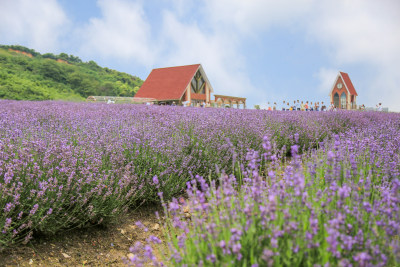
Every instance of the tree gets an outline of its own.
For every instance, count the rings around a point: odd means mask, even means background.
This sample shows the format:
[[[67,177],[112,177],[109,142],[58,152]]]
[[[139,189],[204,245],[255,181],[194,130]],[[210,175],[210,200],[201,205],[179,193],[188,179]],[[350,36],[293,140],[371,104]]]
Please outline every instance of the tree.
[[[40,75],[41,73],[44,77],[49,78],[57,82],[65,82],[66,79],[65,74],[59,65],[59,64],[54,61],[45,60],[45,61],[40,64],[38,68]]]
[[[50,53],[46,53],[41,56],[44,58],[49,58],[55,60],[57,59],[57,56],[53,55],[55,54]]]
[[[90,67],[89,68],[95,71],[99,71],[101,68],[101,67],[97,65],[97,63],[91,60],[92,61],[90,61],[86,64]]]
[[[10,46],[0,46],[0,98],[27,100],[62,99],[77,99],[81,100],[91,95],[129,96],[132,97],[137,92],[143,81],[137,77],[129,74],[106,68],[103,68],[93,61],[86,63],[82,63],[81,58],[63,53],[56,55],[49,53],[41,55],[36,52],[38,56],[31,58],[8,50]],[[67,61],[71,64],[64,64],[56,61],[59,58]],[[15,47],[11,49],[29,52],[28,48],[24,50]]]
[[[59,59],[66,60],[64,61],[69,61],[69,57],[68,54],[64,53],[60,53],[57,57]]]

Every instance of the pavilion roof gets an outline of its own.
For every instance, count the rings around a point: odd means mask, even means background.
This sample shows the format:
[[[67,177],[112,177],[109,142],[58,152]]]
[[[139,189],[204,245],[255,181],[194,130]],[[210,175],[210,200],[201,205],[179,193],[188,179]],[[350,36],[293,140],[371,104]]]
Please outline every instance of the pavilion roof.
[[[230,96],[222,95],[218,95],[214,94],[215,99],[220,98],[231,99],[235,99],[246,100],[246,98],[242,97]]]

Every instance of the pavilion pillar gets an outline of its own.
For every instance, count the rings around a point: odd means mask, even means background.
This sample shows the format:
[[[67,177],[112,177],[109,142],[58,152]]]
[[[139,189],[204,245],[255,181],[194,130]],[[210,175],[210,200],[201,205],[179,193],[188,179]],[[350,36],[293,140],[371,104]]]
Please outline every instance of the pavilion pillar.
[[[206,101],[206,103],[209,103],[210,101],[210,94],[208,85],[206,82],[205,87]]]
[[[190,83],[186,89],[186,97],[185,101],[188,101],[189,103],[189,107],[191,104],[191,89],[190,85],[191,87]]]

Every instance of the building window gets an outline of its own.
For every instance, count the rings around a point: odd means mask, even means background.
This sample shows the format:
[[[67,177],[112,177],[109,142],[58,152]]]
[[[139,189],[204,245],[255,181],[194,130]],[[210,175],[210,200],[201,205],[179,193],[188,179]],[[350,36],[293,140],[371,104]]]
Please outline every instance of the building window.
[[[346,95],[344,92],[342,93],[340,99],[341,97],[341,109],[347,109],[346,100]]]
[[[201,94],[205,94],[205,82],[200,72],[201,71],[197,71],[197,72],[193,78],[191,82],[191,92],[194,93]]]
[[[339,106],[339,97],[338,93],[335,93],[334,96],[334,105],[337,109]]]

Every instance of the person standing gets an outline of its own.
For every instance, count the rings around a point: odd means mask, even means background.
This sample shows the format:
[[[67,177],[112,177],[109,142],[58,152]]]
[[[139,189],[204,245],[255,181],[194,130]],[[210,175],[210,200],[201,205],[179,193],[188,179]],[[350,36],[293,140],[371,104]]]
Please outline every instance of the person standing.
[[[285,108],[285,104],[286,104],[285,100],[283,100],[282,108],[282,112],[283,111],[287,110]]]
[[[378,112],[382,111],[382,106],[380,102],[377,106],[376,104],[377,110],[378,111],[380,111]]]
[[[332,109],[333,111],[337,111],[337,107],[333,104],[335,103],[332,103]]]

